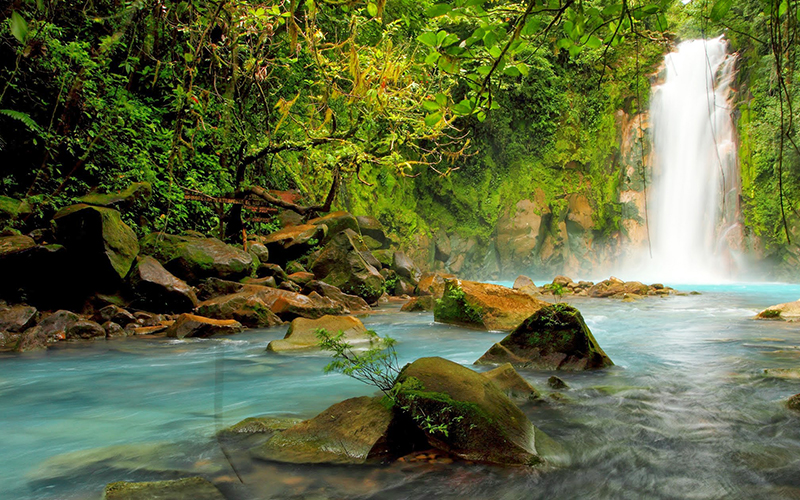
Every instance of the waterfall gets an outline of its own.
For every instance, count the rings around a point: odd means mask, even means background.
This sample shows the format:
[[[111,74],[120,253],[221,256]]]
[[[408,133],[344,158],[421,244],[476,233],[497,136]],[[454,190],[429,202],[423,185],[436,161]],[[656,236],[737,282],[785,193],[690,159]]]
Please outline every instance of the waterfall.
[[[721,37],[713,40],[695,40],[683,42],[665,58],[665,78],[662,84],[654,87],[651,101],[652,185],[649,194],[649,229],[652,257],[648,255],[645,274],[657,280],[682,283],[719,281],[735,277],[737,245],[740,241],[741,225],[739,221],[739,180],[733,122],[731,116],[732,84],[734,77],[735,57],[727,53],[727,44]]]

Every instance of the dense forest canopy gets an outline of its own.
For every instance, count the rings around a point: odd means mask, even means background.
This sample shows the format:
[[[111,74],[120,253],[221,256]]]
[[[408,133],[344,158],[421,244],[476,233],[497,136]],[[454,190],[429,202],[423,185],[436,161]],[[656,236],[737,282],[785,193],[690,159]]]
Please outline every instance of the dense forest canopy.
[[[210,205],[185,199],[185,193],[273,198],[267,190],[297,189],[307,197],[292,207],[304,214],[332,206],[375,215],[401,240],[422,229],[457,228],[462,234],[486,240],[505,209],[533,189],[541,190],[555,212],[566,207],[568,194],[581,192],[593,205],[592,217],[598,238],[620,231],[620,222],[633,208],[617,198],[624,185],[648,180],[624,175],[619,164],[619,110],[631,116],[647,108],[651,77],[677,38],[726,35],[741,56],[739,122],[745,221],[777,256],[785,259],[800,205],[796,83],[796,34],[800,11],[797,0],[745,0],[632,2],[627,0],[495,2],[472,0],[446,2],[306,0],[268,1],[17,1],[5,5],[0,33],[0,139],[3,161],[0,194],[26,201],[31,213],[10,223],[18,231],[46,224],[54,211],[93,190],[110,193],[142,180],[152,184],[153,200],[129,210],[124,217],[138,232],[194,230],[210,233],[218,226],[220,214]],[[274,222],[246,222],[250,230],[264,232],[277,227]],[[239,208],[228,213],[230,234],[238,235]],[[642,144],[639,169],[646,153]]]

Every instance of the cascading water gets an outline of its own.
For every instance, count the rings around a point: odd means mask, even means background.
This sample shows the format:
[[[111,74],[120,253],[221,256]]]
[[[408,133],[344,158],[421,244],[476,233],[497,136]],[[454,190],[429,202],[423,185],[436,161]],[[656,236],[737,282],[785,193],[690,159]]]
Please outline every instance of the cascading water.
[[[665,82],[653,89],[650,115],[653,147],[652,163],[653,183],[650,193],[650,232],[652,257],[647,259],[644,274],[654,279],[673,282],[719,281],[735,276],[735,250],[741,226],[738,222],[739,206],[738,200],[739,184],[734,133],[730,109],[735,57],[727,53],[727,44],[721,37],[713,40],[694,40],[681,43],[676,51],[665,57]]]

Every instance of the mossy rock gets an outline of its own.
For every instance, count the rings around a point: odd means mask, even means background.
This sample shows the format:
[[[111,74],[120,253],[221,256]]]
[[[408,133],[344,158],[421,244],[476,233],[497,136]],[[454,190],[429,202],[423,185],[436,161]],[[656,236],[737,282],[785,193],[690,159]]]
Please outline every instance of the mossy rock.
[[[532,401],[541,399],[541,395],[538,390],[534,387],[518,373],[510,363],[506,363],[489,371],[480,374],[485,377],[493,383],[505,394],[514,401]]]
[[[55,214],[54,219],[59,240],[71,253],[96,273],[101,273],[103,278],[114,274],[118,280],[126,277],[140,249],[136,236],[132,229],[123,222],[117,210],[92,206],[84,204],[68,206]]]
[[[796,301],[794,302],[784,303],[768,307],[768,308],[760,312],[756,317],[756,319],[781,320],[791,322],[800,321],[800,301]]]
[[[124,481],[107,484],[104,493],[103,500],[225,500],[225,496],[211,483],[202,477],[191,477],[177,480],[148,482],[128,482]]]
[[[302,419],[297,418],[264,416],[262,417],[250,417],[243,420],[232,426],[220,431],[220,435],[241,435],[264,434],[269,434],[286,430],[302,422]]]
[[[404,367],[398,377],[394,390],[397,395],[398,405],[408,413],[421,429],[432,446],[467,460],[490,463],[514,465],[533,465],[544,461],[537,450],[536,429],[521,410],[488,378],[458,364],[440,357],[428,357],[419,359]]]
[[[791,396],[787,402],[787,407],[792,410],[795,411],[800,412],[800,394],[795,394],[797,395]]]
[[[585,323],[579,311],[573,307],[565,304],[554,304],[541,309],[527,319],[509,335],[490,348],[475,364],[498,364],[510,362],[513,366],[536,369],[553,370],[581,370],[603,368],[614,364],[600,347]]]
[[[145,256],[138,259],[131,271],[129,278],[130,286],[136,298],[136,305],[147,310],[162,313],[178,313],[191,311],[197,306],[198,301],[193,289],[184,282],[170,273],[154,258],[150,256]]]
[[[345,211],[336,211],[323,216],[309,220],[307,223],[316,226],[323,225],[327,226],[327,233],[321,241],[324,244],[341,232],[347,229],[351,230],[357,234],[361,235],[358,221],[355,216]]]
[[[401,307],[401,311],[406,312],[426,312],[433,311],[436,306],[436,299],[430,295],[422,295],[424,296],[415,297]]]
[[[82,203],[98,206],[107,207],[128,207],[139,201],[146,202],[152,197],[152,185],[148,182],[145,181],[133,183],[127,188],[118,192],[105,194],[94,192],[88,194],[78,199]]]
[[[384,293],[384,280],[377,268],[381,267],[360,240],[360,236],[350,229],[345,229],[330,240],[314,262],[311,268],[317,279],[340,289],[345,293],[360,296],[369,303],[375,302]]]
[[[181,236],[152,233],[142,239],[142,253],[153,257],[163,264],[165,268],[178,277],[190,283],[195,283],[204,278],[212,277],[229,280],[237,280],[250,275],[254,268],[254,260],[250,254],[240,249],[225,243],[215,238],[206,238],[194,236]]]
[[[319,350],[318,339],[315,333],[319,330],[324,330],[333,335],[341,332],[343,336],[342,340],[355,347],[364,346],[374,347],[372,344],[380,340],[374,332],[369,332],[360,320],[352,316],[336,316],[326,315],[316,319],[297,318],[292,321],[284,338],[271,341],[267,347],[267,351],[276,352],[287,352]]]
[[[0,221],[4,220],[15,219],[21,215],[28,214],[32,212],[31,208],[27,201],[17,199],[0,195]]]

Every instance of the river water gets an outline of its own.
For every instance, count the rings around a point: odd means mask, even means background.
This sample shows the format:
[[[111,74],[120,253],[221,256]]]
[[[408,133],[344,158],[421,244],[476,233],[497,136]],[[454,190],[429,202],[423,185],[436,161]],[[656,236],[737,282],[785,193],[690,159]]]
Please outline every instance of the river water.
[[[229,498],[473,498],[478,499],[557,498],[800,498],[800,416],[784,408],[784,399],[800,391],[800,379],[766,377],[764,369],[796,368],[800,359],[800,329],[794,324],[752,320],[758,309],[800,297],[799,285],[767,284],[692,285],[701,295],[649,298],[633,303],[599,299],[566,299],[581,310],[598,341],[617,366],[603,371],[559,374],[570,386],[561,399],[522,407],[532,421],[566,448],[562,463],[542,469],[512,468],[461,464],[415,463],[362,467],[291,466],[250,461],[245,450],[228,450],[245,484],[240,484],[213,437],[216,429],[254,415],[310,417],[343,398],[371,394],[371,388],[337,374],[323,375],[323,356],[290,357],[264,352],[268,341],[283,337],[286,327],[252,331],[229,338],[204,340],[132,339],[66,344],[39,354],[0,357],[0,499],[98,499],[106,483],[118,480],[149,480],[201,474],[218,484]],[[363,319],[368,327],[395,338],[401,363],[432,354],[469,365],[504,335],[435,324],[431,313],[400,313],[394,305]],[[546,395],[549,373],[522,371],[522,375]]]

